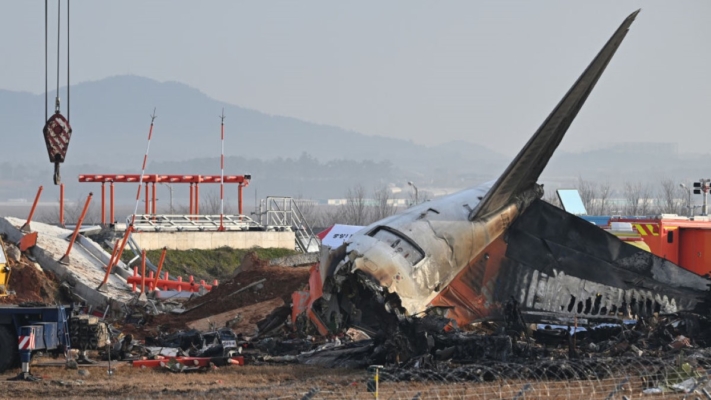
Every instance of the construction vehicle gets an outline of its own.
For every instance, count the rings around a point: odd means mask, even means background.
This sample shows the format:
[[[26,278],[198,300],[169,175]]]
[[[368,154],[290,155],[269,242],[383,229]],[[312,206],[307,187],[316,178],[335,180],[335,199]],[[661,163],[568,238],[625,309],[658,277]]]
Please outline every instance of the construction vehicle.
[[[72,314],[73,307],[61,305],[50,306],[33,303],[14,305],[0,305],[0,373],[21,363],[21,371],[17,378],[25,380],[36,380],[30,373],[30,362],[33,354],[41,353],[53,355],[69,355],[70,344],[73,340],[85,356],[86,349],[95,349],[111,343],[107,325],[96,318]],[[60,113],[59,83],[60,50],[59,35],[57,40],[57,87],[54,112],[50,117],[48,110],[48,44],[48,5],[45,1],[45,123],[43,133],[50,161],[55,164],[54,175],[54,184],[60,184],[59,164],[64,162],[72,131],[69,121],[69,1],[66,2],[67,55],[67,94],[66,117]],[[12,294],[9,287],[11,268],[1,239],[0,241],[0,297]],[[36,243],[37,232],[31,232],[29,224],[35,206],[22,230],[25,234],[22,240],[17,244],[20,251],[25,251]],[[58,19],[57,26],[59,34],[59,2],[57,11]]]
[[[64,306],[48,306],[26,307],[19,305],[2,305],[0,309],[0,373],[21,363],[22,369],[17,379],[32,380],[36,379],[30,373],[30,362],[33,354],[39,352],[55,355],[66,354],[70,348],[68,315],[69,309]]]
[[[38,352],[54,354],[61,354],[69,349],[68,324],[68,308],[63,306],[39,306],[1,305],[0,310],[0,373],[5,371],[21,362],[22,368],[19,378],[24,379],[33,379],[28,370],[32,354]],[[9,282],[11,270],[2,240],[0,240],[0,293],[4,296],[10,294]]]
[[[27,303],[16,305],[0,305],[0,373],[21,364],[21,372],[16,379],[29,380],[37,379],[30,374],[30,363],[32,355],[40,353],[53,356],[68,355],[72,343],[80,350],[79,362],[92,362],[86,358],[86,351],[100,349],[110,342],[110,332],[107,324],[96,317],[74,313],[72,306],[58,305],[51,306],[34,303]],[[3,296],[15,293],[10,290],[9,280],[11,272],[10,263],[2,240],[0,240],[0,290]],[[74,362],[68,357],[67,362]]]

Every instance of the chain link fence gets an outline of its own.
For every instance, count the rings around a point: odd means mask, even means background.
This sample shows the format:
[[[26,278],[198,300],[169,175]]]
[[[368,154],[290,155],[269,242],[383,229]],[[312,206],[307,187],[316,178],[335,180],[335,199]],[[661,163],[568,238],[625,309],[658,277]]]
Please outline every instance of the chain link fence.
[[[273,387],[264,393],[264,398],[275,399],[443,399],[633,399],[642,398],[711,399],[711,359],[701,352],[688,356],[681,355],[672,359],[648,358],[596,358],[572,360],[542,360],[525,364],[505,363],[490,363],[472,364],[435,369],[379,369],[377,383],[374,369],[364,372],[362,381],[344,385],[323,385],[305,390],[303,385]]]

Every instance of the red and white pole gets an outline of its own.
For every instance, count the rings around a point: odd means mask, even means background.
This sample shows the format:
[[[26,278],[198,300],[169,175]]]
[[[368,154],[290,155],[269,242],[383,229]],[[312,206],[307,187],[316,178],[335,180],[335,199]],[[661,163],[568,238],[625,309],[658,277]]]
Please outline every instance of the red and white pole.
[[[154,125],[154,121],[156,117],[154,108],[154,112],[151,116],[151,123],[148,136],[147,147],[145,152],[142,166],[142,170],[139,181],[138,186],[135,206],[130,225],[134,224],[140,200],[141,187],[143,183],[147,161],[148,153],[149,155],[150,142],[152,137],[152,133]],[[148,197],[146,197],[146,202],[149,202]]]
[[[118,250],[115,256],[110,259],[106,267],[106,273],[104,278],[97,288],[98,291],[104,287],[107,283],[113,267],[120,259],[128,239],[132,232],[140,199],[141,184],[142,186],[148,156],[154,123],[156,117],[155,110],[151,116],[151,123],[148,136],[148,141],[142,167],[142,171],[138,185],[135,208],[131,219],[131,223],[127,226],[125,233]],[[112,192],[112,209],[113,207],[113,190]],[[113,181],[112,183],[112,189],[113,187]]]
[[[224,121],[225,117],[223,108],[220,118],[221,118],[221,168],[220,191],[220,225],[218,229],[220,231],[224,231],[223,219],[224,211]]]

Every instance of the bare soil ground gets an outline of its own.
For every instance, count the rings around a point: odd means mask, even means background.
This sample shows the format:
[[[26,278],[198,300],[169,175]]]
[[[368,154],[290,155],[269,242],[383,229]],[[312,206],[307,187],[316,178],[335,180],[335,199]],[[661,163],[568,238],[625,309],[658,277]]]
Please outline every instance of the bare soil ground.
[[[84,398],[217,398],[260,399],[374,399],[373,394],[367,392],[366,382],[369,374],[363,370],[342,370],[300,365],[234,366],[224,367],[214,371],[176,374],[165,370],[137,369],[124,362],[116,366],[114,376],[108,377],[106,362],[100,365],[87,368],[89,376],[81,376],[77,371],[55,366],[47,367],[33,366],[35,374],[44,378],[38,382],[25,382],[7,381],[1,394],[0,398],[24,398],[28,399],[55,398],[77,399]],[[621,376],[620,379],[573,381],[555,381],[525,382],[521,381],[469,382],[380,382],[380,399],[489,399],[496,398],[547,399],[582,399],[633,398],[683,398],[684,394],[670,393],[663,395],[643,395],[640,380],[630,379],[626,384]],[[17,370],[0,375],[0,379],[6,379],[18,374]],[[311,391],[312,397],[305,397]]]
[[[33,374],[43,377],[42,381],[34,382],[8,381],[0,394],[1,398],[65,398],[69,399],[80,398],[231,398],[265,399],[272,398],[300,398],[312,388],[317,387],[361,388],[365,393],[365,371],[324,369],[319,367],[301,366],[236,366],[224,367],[214,371],[176,374],[165,370],[142,369],[134,368],[124,362],[117,367],[113,376],[109,377],[105,362],[100,366],[85,368],[89,372],[89,376],[81,376],[77,370],[71,370],[60,367],[41,367],[33,366]],[[0,375],[0,379],[7,379],[20,372],[16,370]]]
[[[164,314],[153,317],[145,326],[137,327],[127,324],[123,325],[119,323],[114,324],[125,333],[133,333],[135,338],[141,339],[147,336],[154,336],[160,331],[167,332],[189,329],[187,323],[203,318],[219,314],[224,312],[274,299],[279,297],[288,305],[291,301],[292,292],[308,287],[309,267],[291,267],[269,266],[267,260],[261,260],[253,253],[247,253],[237,274],[232,278],[222,283],[207,294],[189,301],[184,306],[188,311],[180,315],[170,314]],[[257,286],[235,293],[239,290],[261,280],[266,280]],[[272,310],[265,310],[264,317]],[[253,323],[261,319],[255,317]]]

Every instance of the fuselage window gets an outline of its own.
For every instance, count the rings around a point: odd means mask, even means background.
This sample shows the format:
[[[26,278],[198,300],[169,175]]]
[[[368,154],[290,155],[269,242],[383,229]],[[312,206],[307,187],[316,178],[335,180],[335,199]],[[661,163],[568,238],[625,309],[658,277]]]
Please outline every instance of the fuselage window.
[[[371,236],[385,243],[399,253],[413,265],[415,265],[421,261],[424,257],[424,252],[409,239],[397,231],[384,227],[379,227],[368,234]]]

